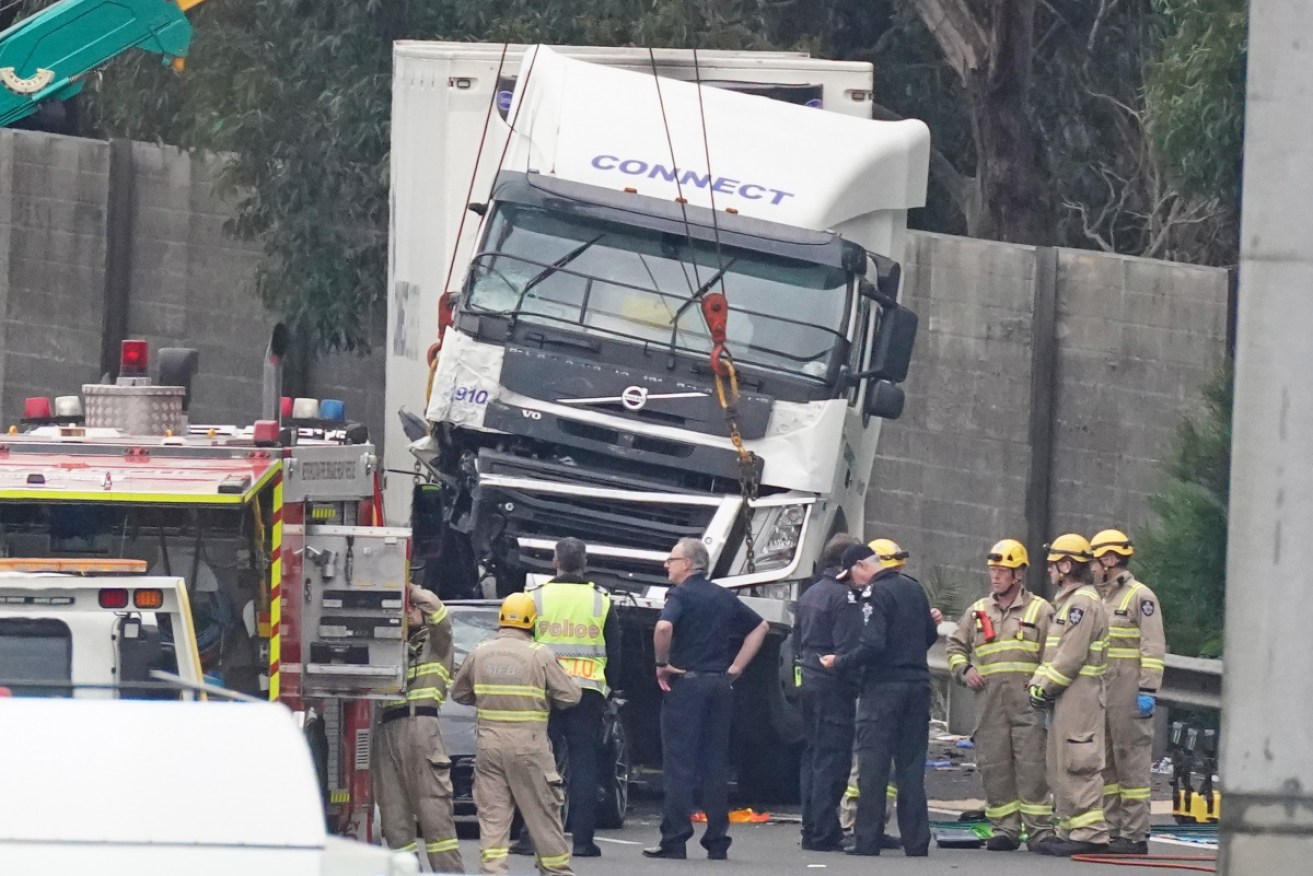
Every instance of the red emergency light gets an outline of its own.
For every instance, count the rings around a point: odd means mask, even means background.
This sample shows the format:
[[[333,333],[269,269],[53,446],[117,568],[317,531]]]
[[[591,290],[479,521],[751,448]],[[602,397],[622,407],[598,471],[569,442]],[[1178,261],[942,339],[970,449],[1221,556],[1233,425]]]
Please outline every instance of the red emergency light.
[[[146,340],[123,340],[121,344],[120,376],[143,376],[147,374],[148,366],[148,346]]]
[[[24,413],[23,415],[25,419],[47,419],[51,417],[51,404],[49,399],[45,397],[30,397],[25,399],[24,404]]]

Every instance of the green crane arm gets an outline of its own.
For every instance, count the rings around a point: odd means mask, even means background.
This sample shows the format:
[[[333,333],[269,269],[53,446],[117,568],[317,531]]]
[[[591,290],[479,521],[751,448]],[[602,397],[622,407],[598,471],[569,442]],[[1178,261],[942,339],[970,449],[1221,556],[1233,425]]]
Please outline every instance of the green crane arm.
[[[0,128],[34,112],[42,100],[65,100],[82,90],[85,76],[117,55],[134,48],[162,55],[165,65],[186,57],[193,30],[184,12],[203,0],[62,0],[0,32]]]

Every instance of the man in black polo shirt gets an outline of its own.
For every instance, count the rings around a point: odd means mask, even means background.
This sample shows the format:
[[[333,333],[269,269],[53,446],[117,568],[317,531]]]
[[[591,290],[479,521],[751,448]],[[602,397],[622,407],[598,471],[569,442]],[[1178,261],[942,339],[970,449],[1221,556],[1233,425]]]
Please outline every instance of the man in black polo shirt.
[[[678,541],[665,563],[671,587],[653,635],[657,682],[665,694],[661,717],[664,786],[665,790],[660,845],[642,851],[646,857],[685,859],[687,841],[693,834],[691,819],[695,791],[699,789],[708,824],[701,842],[711,860],[724,860],[731,841],[728,835],[728,760],[733,698],[731,686],[755,656],[767,634],[768,624],[734,595],[708,580],[709,556],[700,539],[685,538]],[[731,660],[731,643],[741,638],[743,642]]]
[[[804,732],[800,782],[802,811],[802,849],[808,851],[842,851],[843,834],[837,810],[847,785],[853,750],[857,685],[852,674],[842,676],[821,666],[820,656],[848,651],[849,644],[842,641],[843,617],[851,611],[849,585],[837,578],[844,549],[860,543],[855,537],[841,533],[827,543],[822,559],[823,572],[798,601],[793,629],[794,652],[801,668],[801,698]],[[847,624],[854,637],[861,626]]]
[[[863,680],[858,709],[857,738],[861,788],[876,791],[888,785],[891,760],[898,792],[897,815],[900,836],[906,856],[926,856],[930,838],[924,779],[931,700],[930,676],[925,652],[937,641],[937,629],[926,594],[919,582],[893,568],[883,568],[873,550],[865,544],[846,549],[842,562],[856,587],[869,582],[872,596],[862,612],[867,615],[857,645],[844,653],[821,657],[821,665],[839,671],[861,669]],[[850,854],[879,855],[883,841],[886,795],[866,792],[859,797],[855,829],[855,845]]]

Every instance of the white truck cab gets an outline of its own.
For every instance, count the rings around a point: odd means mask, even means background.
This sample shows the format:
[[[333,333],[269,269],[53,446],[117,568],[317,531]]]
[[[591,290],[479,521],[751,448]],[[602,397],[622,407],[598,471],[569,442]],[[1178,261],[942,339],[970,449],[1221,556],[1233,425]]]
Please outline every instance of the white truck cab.
[[[0,559],[0,684],[17,696],[68,696],[80,698],[112,698],[123,695],[135,697],[191,698],[193,693],[180,690],[171,692],[150,676],[154,669],[174,674],[192,687],[203,681],[185,583],[180,577],[115,574],[125,571],[145,571],[145,563],[129,560],[56,560]]]

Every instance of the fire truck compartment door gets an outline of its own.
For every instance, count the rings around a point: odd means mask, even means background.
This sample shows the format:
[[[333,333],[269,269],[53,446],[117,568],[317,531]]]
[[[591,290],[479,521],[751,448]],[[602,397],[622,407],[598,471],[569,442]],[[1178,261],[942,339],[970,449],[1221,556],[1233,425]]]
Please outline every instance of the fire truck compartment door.
[[[411,533],[408,528],[313,525],[304,527],[300,592],[286,594],[286,599],[300,599],[302,682],[302,695],[392,698],[404,689],[406,645],[404,611],[405,590],[408,582],[408,545]],[[289,535],[298,535],[303,527],[288,525]]]

